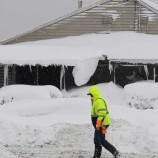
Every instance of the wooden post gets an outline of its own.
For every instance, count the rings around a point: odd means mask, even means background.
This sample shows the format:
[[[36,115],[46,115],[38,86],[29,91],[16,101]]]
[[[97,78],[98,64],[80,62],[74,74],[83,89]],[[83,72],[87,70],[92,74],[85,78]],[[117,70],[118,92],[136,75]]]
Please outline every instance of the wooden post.
[[[154,80],[156,83],[156,67],[155,65],[153,69],[154,75]]]
[[[37,67],[36,72],[36,84],[39,85],[39,65],[35,66]]]
[[[82,8],[82,2],[83,4],[82,0],[78,0],[78,8]]]
[[[114,82],[116,85],[116,80],[115,69],[115,65],[113,65],[114,78]]]
[[[12,84],[16,84],[16,66],[14,65],[12,65]]]

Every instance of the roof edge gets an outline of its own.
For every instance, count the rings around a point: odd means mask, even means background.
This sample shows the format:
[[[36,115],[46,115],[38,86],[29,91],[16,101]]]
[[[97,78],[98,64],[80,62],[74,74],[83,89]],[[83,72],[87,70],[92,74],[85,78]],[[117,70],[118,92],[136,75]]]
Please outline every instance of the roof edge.
[[[86,7],[81,8],[73,12],[67,14],[51,21],[49,22],[34,28],[35,29],[33,29],[29,31],[27,31],[21,34],[15,36],[6,40],[0,42],[0,45],[3,45],[8,43],[9,42],[17,39],[30,33],[34,33],[33,32],[46,27],[52,25],[68,18],[83,12],[84,11],[97,7],[97,6],[110,1],[112,0],[102,0]]]
[[[158,10],[152,6],[142,0],[137,0],[138,2],[152,11],[157,14],[158,14]]]

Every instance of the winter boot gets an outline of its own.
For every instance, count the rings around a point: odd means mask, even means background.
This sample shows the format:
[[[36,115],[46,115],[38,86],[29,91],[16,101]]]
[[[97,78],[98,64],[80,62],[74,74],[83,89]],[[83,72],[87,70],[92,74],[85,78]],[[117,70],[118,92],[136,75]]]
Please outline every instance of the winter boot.
[[[119,151],[116,150],[113,154],[114,158],[119,158],[120,156],[120,155]]]
[[[101,156],[102,148],[98,147],[100,148],[95,148],[94,154],[93,158],[100,158]]]

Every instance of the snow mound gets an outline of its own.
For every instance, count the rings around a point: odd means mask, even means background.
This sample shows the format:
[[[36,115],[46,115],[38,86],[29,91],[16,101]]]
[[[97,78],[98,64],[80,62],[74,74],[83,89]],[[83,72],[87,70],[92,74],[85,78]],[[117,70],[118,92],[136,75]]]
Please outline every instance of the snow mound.
[[[30,124],[42,126],[51,125],[55,123],[84,123],[88,123],[90,122],[89,117],[89,113],[91,105],[91,101],[89,99],[79,98],[56,98],[54,99],[31,99],[15,101],[10,103],[5,104],[5,106],[1,106],[0,109],[0,120],[3,119],[7,120],[16,124]]]
[[[5,149],[4,147],[0,146],[0,157],[3,158],[17,158],[17,157]]]
[[[98,84],[98,86],[100,90],[102,95],[106,100],[107,102],[123,105],[124,103],[123,96],[122,98],[123,88],[117,85],[112,82],[108,82],[110,83],[104,83]],[[63,91],[63,95],[66,97],[75,97],[73,98],[80,97],[88,98],[90,99],[88,95],[87,97],[87,94],[89,90],[90,86],[85,86],[83,87],[78,87],[74,89],[72,89],[68,91],[66,92],[68,93],[64,93]]]
[[[99,88],[103,97],[106,97],[104,98],[108,101],[106,102],[123,105],[124,104],[123,97],[122,99],[123,88],[113,83],[114,82],[108,82],[110,83],[98,84],[98,86]]]
[[[143,82],[137,82],[139,83],[134,83],[126,85],[124,88],[123,94],[126,102],[130,107],[134,107],[138,109],[151,109],[155,108],[158,100],[158,85],[157,83]]]
[[[7,102],[10,102],[14,100],[29,99],[39,99],[37,98],[43,99],[58,98],[62,98],[62,94],[60,90],[57,88],[53,86],[49,85],[44,86],[40,86],[22,85],[9,85],[11,86],[6,86],[1,88],[0,91],[0,103],[1,105]]]

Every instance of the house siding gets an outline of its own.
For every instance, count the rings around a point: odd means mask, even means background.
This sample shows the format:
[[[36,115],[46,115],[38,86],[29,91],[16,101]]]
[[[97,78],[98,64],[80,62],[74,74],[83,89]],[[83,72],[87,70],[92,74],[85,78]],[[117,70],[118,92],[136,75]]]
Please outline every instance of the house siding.
[[[39,29],[31,33],[29,33],[18,38],[4,43],[5,44],[10,44],[31,41],[33,41],[49,39],[59,38],[69,36],[73,36],[85,34],[90,33],[95,33],[105,31],[133,31],[146,33],[151,34],[158,34],[158,14],[149,8],[147,8],[138,2],[134,0],[114,0],[112,1],[106,2],[90,9],[85,10],[81,13],[75,14],[64,19]],[[113,19],[110,19],[112,15]]]

